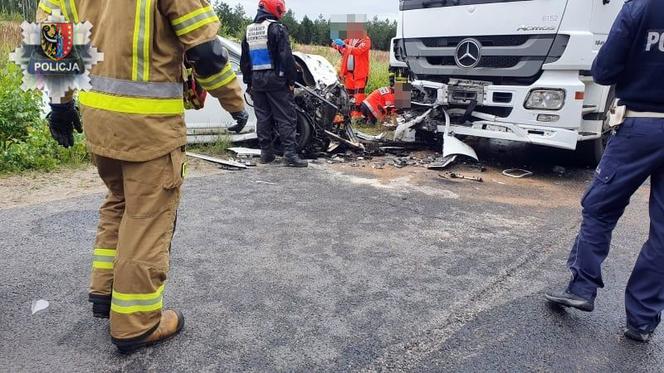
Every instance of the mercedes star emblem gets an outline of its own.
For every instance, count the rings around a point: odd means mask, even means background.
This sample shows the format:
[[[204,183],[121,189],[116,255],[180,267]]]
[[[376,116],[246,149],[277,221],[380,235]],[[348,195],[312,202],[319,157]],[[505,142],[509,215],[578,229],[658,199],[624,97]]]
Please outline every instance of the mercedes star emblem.
[[[462,68],[472,68],[476,67],[479,63],[481,58],[481,45],[479,41],[471,38],[472,39],[465,39],[460,42],[457,47],[455,55],[455,60],[457,65]]]

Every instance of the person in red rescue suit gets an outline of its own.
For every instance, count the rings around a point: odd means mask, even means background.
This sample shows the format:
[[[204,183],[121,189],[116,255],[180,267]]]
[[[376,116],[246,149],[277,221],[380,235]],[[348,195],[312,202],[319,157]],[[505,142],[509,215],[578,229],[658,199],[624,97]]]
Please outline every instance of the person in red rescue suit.
[[[337,39],[332,43],[333,48],[337,49],[342,56],[340,71],[340,78],[349,94],[355,98],[356,109],[352,117],[361,117],[359,107],[366,97],[365,89],[367,84],[370,68],[370,60],[371,40],[362,26],[356,30],[349,30],[349,38],[345,40]]]
[[[362,103],[360,109],[361,113],[366,119],[369,124],[383,123],[386,117],[396,112],[395,99],[395,93],[393,87],[382,87],[372,92]]]

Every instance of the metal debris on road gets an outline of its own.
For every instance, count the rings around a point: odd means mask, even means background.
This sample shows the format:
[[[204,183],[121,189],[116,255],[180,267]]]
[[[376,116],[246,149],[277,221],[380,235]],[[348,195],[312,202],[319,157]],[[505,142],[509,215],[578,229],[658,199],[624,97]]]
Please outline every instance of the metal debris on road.
[[[242,147],[231,147],[233,148],[228,148],[228,150],[237,154],[238,156],[243,157],[260,157],[261,153],[261,149],[254,149]]]
[[[203,160],[217,164],[232,169],[247,169],[248,167],[247,165],[234,161],[222,159],[200,154],[188,152],[185,154],[190,157]]]
[[[506,176],[514,178],[519,178],[517,179],[528,177],[533,175],[533,172],[527,170],[521,169],[507,169],[502,172],[503,175]]]
[[[439,174],[439,177],[443,178],[452,179],[466,180],[471,181],[483,183],[484,182],[483,178],[479,177],[471,176],[465,176],[465,175],[452,172],[448,172],[450,173]]]
[[[454,155],[443,158],[442,160],[431,163],[427,166],[427,169],[434,170],[443,170],[447,168],[457,160],[457,155]]]

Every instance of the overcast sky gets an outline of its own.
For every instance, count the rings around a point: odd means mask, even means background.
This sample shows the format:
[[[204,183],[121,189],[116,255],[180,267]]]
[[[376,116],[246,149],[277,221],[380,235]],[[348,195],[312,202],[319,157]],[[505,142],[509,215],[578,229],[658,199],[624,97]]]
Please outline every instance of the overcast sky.
[[[371,19],[375,14],[380,18],[385,18],[396,19],[398,11],[398,0],[286,0],[287,7],[295,12],[296,18],[301,19],[305,14],[312,18],[317,18],[319,14],[323,14],[328,19],[330,15],[343,14],[367,14]],[[257,8],[258,0],[222,0],[233,7],[239,3],[243,5],[248,14],[253,15]]]

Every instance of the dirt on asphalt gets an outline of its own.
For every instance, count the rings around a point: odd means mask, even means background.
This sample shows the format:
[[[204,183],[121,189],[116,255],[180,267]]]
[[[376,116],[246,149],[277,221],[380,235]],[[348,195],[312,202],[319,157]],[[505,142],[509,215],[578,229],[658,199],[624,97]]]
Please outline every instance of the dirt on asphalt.
[[[54,201],[63,200],[90,194],[104,193],[106,189],[94,166],[90,165],[85,167],[76,169],[63,169],[47,173],[33,172],[16,175],[0,177],[0,210],[33,205]],[[189,176],[193,178],[217,174],[225,172],[206,162],[189,159]]]

